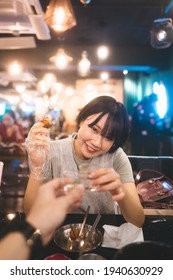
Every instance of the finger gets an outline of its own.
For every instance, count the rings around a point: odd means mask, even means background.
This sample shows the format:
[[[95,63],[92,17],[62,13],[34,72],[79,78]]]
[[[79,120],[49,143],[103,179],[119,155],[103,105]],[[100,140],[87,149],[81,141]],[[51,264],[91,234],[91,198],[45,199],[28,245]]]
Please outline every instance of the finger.
[[[114,174],[105,174],[101,176],[100,176],[95,179],[92,179],[91,181],[91,185],[94,186],[101,185],[99,186],[104,186],[112,183],[113,181],[113,183],[118,179],[116,179]]]
[[[101,176],[102,175],[106,173],[107,173],[107,169],[103,168],[99,168],[101,169],[92,170],[89,176],[89,178],[94,179]]]
[[[101,169],[97,169],[92,171],[91,172],[89,177],[92,179],[94,179],[104,175],[113,174],[115,175],[113,176],[117,176],[118,175],[113,168],[99,168]]]
[[[47,142],[36,140],[38,141],[34,141],[30,143],[26,144],[25,145],[26,150],[29,152],[34,152],[32,151],[36,152],[41,150],[44,151],[48,151],[49,147],[49,143]]]
[[[46,128],[42,126],[41,127],[37,127],[32,129],[31,132],[31,133],[35,132],[33,133],[40,133],[41,132],[47,134],[45,133],[49,133],[49,130]]]
[[[42,145],[40,146],[44,145],[48,146],[50,142],[45,139],[40,139],[38,138],[33,141],[27,143],[28,148],[29,147],[32,146],[30,147],[34,146],[32,147],[36,146],[38,146]]]
[[[43,126],[44,125],[40,122],[38,122],[34,124],[30,129],[28,134],[37,133],[39,133],[39,131],[43,131],[48,132],[49,130]]]
[[[45,135],[43,136],[36,136],[28,138],[25,140],[25,146],[26,148],[31,146],[35,146],[36,143],[38,145],[36,146],[41,145],[46,145],[48,146],[50,142],[50,138],[49,140]]]
[[[35,130],[37,131],[33,131],[29,133],[26,139],[27,141],[31,141],[37,138],[38,137],[46,138],[49,132],[44,130]]]

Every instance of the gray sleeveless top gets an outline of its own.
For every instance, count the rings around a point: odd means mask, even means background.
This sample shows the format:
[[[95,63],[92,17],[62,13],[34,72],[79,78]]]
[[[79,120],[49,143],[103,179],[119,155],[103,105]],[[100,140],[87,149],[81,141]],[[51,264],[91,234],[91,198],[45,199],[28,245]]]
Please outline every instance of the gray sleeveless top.
[[[73,150],[73,143],[74,139],[73,135],[69,137],[61,140],[51,141],[50,146],[50,166],[51,168],[49,172],[49,179],[59,177],[63,177],[63,170],[69,170],[75,173],[79,170],[78,163],[79,165],[79,161],[76,157]],[[91,206],[90,213],[115,213],[114,208],[114,202],[112,199],[110,192],[102,192],[102,193],[87,191],[86,189],[84,197],[84,200],[80,208],[86,211],[89,204]],[[89,161],[90,166],[95,165],[102,168],[110,167],[114,167],[113,163],[115,154],[111,154],[107,153],[90,160]],[[133,181],[133,177],[130,176],[127,180],[128,182],[131,177],[131,181]],[[123,150],[119,148],[122,152],[125,154]],[[127,161],[128,159],[126,155]]]

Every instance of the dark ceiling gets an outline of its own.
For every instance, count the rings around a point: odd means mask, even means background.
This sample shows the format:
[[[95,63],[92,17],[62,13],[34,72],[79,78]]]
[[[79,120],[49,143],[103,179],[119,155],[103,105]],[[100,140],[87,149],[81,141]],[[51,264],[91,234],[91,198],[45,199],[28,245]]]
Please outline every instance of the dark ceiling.
[[[151,0],[92,0],[89,4],[85,6],[78,0],[71,0],[74,12],[76,16],[77,24],[76,26],[64,34],[64,44],[90,46],[97,45],[103,42],[113,46],[150,46],[150,31],[153,20],[162,16],[167,17],[171,14],[173,15],[173,4],[169,7],[171,1]],[[40,0],[44,12],[50,0]],[[57,37],[56,34],[51,34],[56,42]],[[161,4],[162,1],[164,5]]]
[[[157,50],[150,46],[150,32],[153,20],[162,17],[173,17],[173,1],[163,0],[92,0],[89,4],[85,6],[78,0],[71,0],[77,22],[77,25],[60,36],[51,31],[51,40],[40,40],[36,39],[37,49],[0,51],[2,61],[13,57],[20,58],[27,66],[35,71],[55,70],[55,66],[50,63],[49,58],[54,55],[59,47],[63,47],[74,59],[69,71],[75,71],[77,62],[83,50],[87,50],[92,64],[93,74],[95,70],[99,70],[106,69],[112,71],[121,71],[126,68],[130,71],[139,71],[150,72],[158,69],[167,67],[169,63],[168,58],[171,47],[167,49]],[[96,58],[96,47],[100,44],[106,44],[110,46],[111,54],[110,58],[103,64],[99,63]],[[41,0],[40,2],[44,11],[49,3],[49,0]]]

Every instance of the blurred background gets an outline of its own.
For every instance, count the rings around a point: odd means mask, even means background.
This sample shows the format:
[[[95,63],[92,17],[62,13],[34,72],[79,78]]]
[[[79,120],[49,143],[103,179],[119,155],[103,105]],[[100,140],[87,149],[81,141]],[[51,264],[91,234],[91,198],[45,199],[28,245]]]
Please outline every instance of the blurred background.
[[[80,109],[89,101],[99,95],[110,95],[125,104],[128,111],[131,128],[129,140],[125,148],[128,154],[143,155],[173,155],[173,114],[172,99],[173,81],[172,77],[173,67],[173,27],[172,23],[173,11],[173,1],[150,0],[43,0],[0,0],[0,120],[8,109],[14,110],[19,123],[23,125],[25,138],[32,124],[41,119],[46,115],[51,115],[53,126],[50,132],[51,139],[74,132],[75,128],[75,119]],[[153,137],[150,143],[157,141],[157,148],[144,146],[153,131]],[[153,94],[157,95],[153,102],[152,98]],[[136,149],[136,140],[139,147]]]
[[[130,127],[130,134],[124,149],[128,155],[133,167],[134,177],[141,168],[148,168],[162,171],[172,179],[173,161],[173,55],[173,1],[168,0],[41,0],[0,0],[0,161],[3,161],[4,165],[0,190],[0,211],[6,212],[23,211],[23,198],[29,174],[27,158],[24,142],[32,125],[46,116],[51,117],[53,125],[50,130],[50,136],[52,140],[66,137],[76,130],[76,117],[81,108],[88,102],[99,95],[108,95],[125,104],[129,115]]]

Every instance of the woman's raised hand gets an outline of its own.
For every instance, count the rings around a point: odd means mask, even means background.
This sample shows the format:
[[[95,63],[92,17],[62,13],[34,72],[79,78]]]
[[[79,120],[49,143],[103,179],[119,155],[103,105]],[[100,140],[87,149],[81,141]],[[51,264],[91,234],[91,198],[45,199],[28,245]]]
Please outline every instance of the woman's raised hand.
[[[49,131],[49,129],[45,128],[41,122],[38,122],[32,126],[25,141],[25,147],[28,154],[28,160],[30,169],[32,173],[36,173],[38,176],[41,171],[42,171],[46,161],[49,154],[48,152],[49,150],[50,138],[48,137]]]

